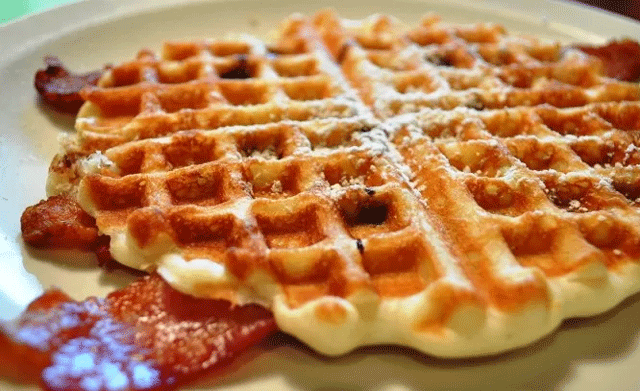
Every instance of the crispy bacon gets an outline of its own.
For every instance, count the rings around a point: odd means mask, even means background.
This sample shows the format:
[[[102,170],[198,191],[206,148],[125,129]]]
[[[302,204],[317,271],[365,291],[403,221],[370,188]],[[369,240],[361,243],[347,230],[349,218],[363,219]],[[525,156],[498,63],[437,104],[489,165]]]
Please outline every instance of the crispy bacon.
[[[590,55],[598,57],[603,63],[607,76],[624,81],[638,81],[640,78],[640,45],[638,42],[628,39],[617,41],[612,41],[606,45],[598,46],[578,45],[577,48]]]
[[[25,209],[21,217],[21,228],[23,240],[31,246],[39,248],[56,248],[89,250],[94,247],[99,235],[94,219],[83,210],[74,199],[65,195],[57,195],[49,198]]]
[[[56,56],[48,56],[44,58],[46,69],[40,70],[35,74],[35,86],[43,100],[58,111],[76,114],[83,102],[79,93],[86,85],[96,85],[103,71],[95,71],[84,74],[74,74],[65,69],[61,61]]]
[[[100,391],[119,389],[130,391],[168,391],[204,375],[228,362],[236,355],[277,330],[274,319],[269,311],[257,305],[234,307],[227,301],[198,299],[176,292],[156,274],[142,278],[124,289],[112,293],[105,299],[90,298],[77,303],[59,290],[50,290],[33,302],[14,327],[0,325],[0,361],[7,363],[0,367],[0,375],[22,381],[38,379],[45,390]],[[98,234],[94,219],[83,211],[74,199],[63,195],[51,197],[25,210],[21,219],[22,236],[28,244],[42,248],[75,248],[94,251],[101,266],[108,268],[115,264],[109,252],[109,237]]]
[[[167,391],[194,380],[229,362],[232,358],[277,330],[273,317],[269,311],[257,305],[233,306],[226,301],[198,299],[176,292],[157,275],[149,275],[123,289],[112,293],[104,299],[90,298],[81,302],[74,301],[60,291],[52,290],[35,300],[14,326],[0,326],[0,360],[5,363],[0,368],[0,375],[8,376],[17,371],[26,379],[38,374],[41,385],[46,390],[101,391],[112,390],[144,391],[158,390]]]
[[[105,235],[100,235],[94,243],[92,248],[97,258],[98,265],[106,270],[110,270],[120,265],[118,262],[113,259],[109,250],[110,244],[110,237]]]
[[[67,195],[56,195],[42,201],[35,205],[26,208],[21,217],[21,225],[22,237],[25,243],[37,248],[46,249],[75,249],[94,252],[99,266],[106,270],[125,269],[135,274],[139,274],[143,272],[126,267],[113,259],[109,250],[110,240],[109,236],[99,234],[94,218],[85,212],[75,200]]]

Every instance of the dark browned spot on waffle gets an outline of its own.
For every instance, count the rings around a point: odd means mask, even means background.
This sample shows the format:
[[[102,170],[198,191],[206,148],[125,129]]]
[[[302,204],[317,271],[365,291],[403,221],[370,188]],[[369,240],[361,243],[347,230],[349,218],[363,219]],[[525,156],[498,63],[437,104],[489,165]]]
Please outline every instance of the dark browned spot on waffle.
[[[630,178],[626,179],[618,178],[613,178],[612,184],[615,190],[619,192],[631,203],[635,205],[640,205],[640,178]]]
[[[364,201],[364,200],[355,204],[348,205],[348,210],[345,205],[341,210],[342,217],[349,229],[358,228],[356,227],[369,225],[374,226],[380,226],[387,222],[389,215],[389,208],[387,204],[378,200],[374,200]]]
[[[443,66],[448,67],[453,66],[453,64],[450,60],[446,55],[446,54],[439,52],[435,52],[427,54],[426,54],[424,58],[427,62],[432,64],[436,66]]]
[[[246,55],[237,55],[235,61],[232,66],[225,70],[220,73],[220,77],[226,79],[246,79],[255,77],[256,72],[256,68],[255,64],[251,64],[248,59]]]
[[[363,225],[381,225],[387,220],[388,210],[387,206],[383,204],[379,203],[373,203],[369,205],[365,205],[358,210],[356,214],[352,216],[348,216],[347,222],[350,226]]]
[[[374,196],[368,196],[363,191],[353,190],[347,194],[338,201],[338,205],[341,216],[347,230],[352,237],[358,239],[363,239],[367,237],[378,233],[393,232],[404,228],[409,223],[400,216],[394,196],[388,193],[379,193]]]
[[[568,182],[564,183],[551,180],[545,181],[545,192],[550,201],[554,203],[558,208],[574,213],[583,213],[601,209],[604,206],[602,200],[602,195],[595,193],[594,185],[588,181],[577,181],[572,183]]]
[[[468,107],[477,110],[484,110],[486,107],[481,97],[476,95],[470,100],[466,103],[466,107]]]

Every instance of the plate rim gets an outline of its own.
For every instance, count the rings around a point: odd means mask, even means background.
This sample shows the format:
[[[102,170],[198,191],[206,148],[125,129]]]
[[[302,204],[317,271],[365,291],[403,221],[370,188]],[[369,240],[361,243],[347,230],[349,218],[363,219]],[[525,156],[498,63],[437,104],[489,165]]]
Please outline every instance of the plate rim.
[[[141,2],[137,0],[77,0],[32,13],[0,25],[0,53],[10,53],[0,59],[0,67],[34,46],[38,46],[50,39],[93,25],[104,23],[111,19],[185,5],[230,2],[242,2],[247,0],[157,0],[153,2]],[[447,3],[465,8],[476,9],[491,13],[495,13],[528,20],[533,15],[537,15],[540,24],[546,24],[552,30],[563,32],[567,29],[580,30],[581,34],[592,37],[595,41],[601,41],[602,37],[617,38],[636,35],[640,37],[640,22],[628,17],[580,3],[569,0],[522,0],[518,2],[512,2],[505,0],[484,0],[476,2],[469,2],[462,0],[448,0]],[[410,3],[443,4],[436,0],[414,0]],[[587,19],[593,22],[587,29],[574,22]],[[15,38],[23,36],[31,36],[26,42]],[[72,21],[61,28],[61,22]]]
[[[150,5],[133,0],[79,0],[34,13],[0,26],[0,53],[10,53],[0,58],[0,71],[28,51],[40,47],[50,40],[56,40],[75,31],[133,15],[139,15],[168,8],[210,3],[234,3],[246,0],[159,0]],[[560,0],[526,0],[518,4],[544,11],[560,7],[564,9],[564,13],[557,14],[558,19],[544,21],[544,16],[540,16],[539,24],[549,23],[549,27],[560,32],[565,28],[577,28],[589,35],[596,41],[607,35],[601,32],[593,33],[582,28],[566,24],[562,21],[570,14],[574,14],[574,20],[580,20],[593,17],[599,20],[593,23],[597,30],[612,32],[618,27],[623,31],[635,31],[638,38],[640,38],[640,22],[606,11],[573,2]],[[519,17],[527,13],[521,9],[514,11],[501,8],[514,3],[501,0],[483,0],[477,3],[468,3],[462,0],[450,0],[449,3],[466,8],[478,8],[490,13],[509,14],[509,18],[515,15]],[[25,41],[10,40],[22,31],[30,31],[34,24],[39,28],[31,33],[36,34]],[[438,3],[438,0],[413,0],[406,3]],[[76,21],[60,29],[59,24],[66,18]],[[93,15],[85,20],[74,20],[78,16],[88,14]],[[0,223],[0,234],[4,233],[3,224]],[[615,22],[615,26],[608,25]]]

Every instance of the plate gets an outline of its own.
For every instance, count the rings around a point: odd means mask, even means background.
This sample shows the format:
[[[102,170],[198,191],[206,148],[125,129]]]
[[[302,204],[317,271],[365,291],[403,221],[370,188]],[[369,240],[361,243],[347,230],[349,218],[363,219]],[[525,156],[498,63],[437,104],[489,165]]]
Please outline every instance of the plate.
[[[90,256],[70,251],[41,251],[25,248],[20,238],[19,219],[24,208],[44,198],[48,163],[57,151],[57,136],[73,131],[73,118],[53,112],[39,103],[33,85],[34,71],[42,66],[42,56],[55,53],[73,70],[90,70],[129,59],[142,47],[158,49],[163,39],[182,39],[224,36],[228,32],[246,32],[263,37],[276,21],[294,12],[311,13],[320,8],[331,6],[347,17],[362,17],[375,12],[392,14],[408,22],[414,22],[425,12],[434,11],[450,22],[491,21],[501,23],[511,31],[567,41],[602,43],[613,37],[640,37],[640,24],[622,17],[571,3],[552,1],[521,1],[516,4],[506,1],[480,0],[470,3],[459,1],[329,1],[321,0],[310,2],[265,0],[261,2],[164,0],[149,2],[102,0],[78,2],[37,14],[0,27],[0,176],[0,319],[13,318],[48,286],[60,286],[77,300],[92,295],[103,295],[128,283],[133,278],[123,273],[106,273],[96,268]],[[467,360],[440,360],[397,347],[381,347],[361,349],[339,358],[321,357],[291,338],[281,335],[272,337],[241,357],[222,373],[193,386],[189,390],[336,390],[565,389],[569,390],[602,389],[630,390],[640,388],[640,331],[636,325],[640,315],[640,297],[636,295],[604,315],[589,319],[567,321],[553,334],[528,347],[492,357]],[[0,390],[35,390],[33,386],[0,382]],[[72,267],[60,261],[70,258],[76,261]]]

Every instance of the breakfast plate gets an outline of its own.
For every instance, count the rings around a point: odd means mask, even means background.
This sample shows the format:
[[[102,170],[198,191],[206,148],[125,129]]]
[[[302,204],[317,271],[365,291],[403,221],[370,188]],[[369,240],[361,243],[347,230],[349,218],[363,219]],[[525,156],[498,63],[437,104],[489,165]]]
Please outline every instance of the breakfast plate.
[[[88,255],[66,251],[39,251],[25,247],[20,239],[19,218],[23,209],[45,197],[44,186],[48,164],[57,150],[57,136],[73,131],[73,118],[53,111],[40,104],[32,87],[33,75],[45,54],[56,54],[73,70],[92,70],[108,62],[129,59],[141,46],[156,49],[163,40],[224,36],[228,32],[242,32],[264,37],[277,21],[293,12],[311,13],[320,8],[332,6],[346,17],[360,17],[376,12],[391,14],[411,23],[426,12],[432,11],[452,22],[490,21],[502,24],[510,31],[565,41],[602,43],[613,37],[639,37],[640,25],[624,18],[567,3],[526,1],[515,5],[497,1],[483,1],[471,5],[461,2],[382,2],[372,5],[353,1],[301,4],[291,1],[264,2],[257,6],[251,2],[229,1],[162,1],[149,5],[128,1],[83,1],[38,14],[2,27],[0,71],[3,80],[0,145],[0,251],[5,264],[0,279],[0,319],[13,318],[46,287],[59,286],[76,299],[104,294],[127,284],[133,277],[124,272],[105,272],[94,266],[95,261]],[[338,389],[414,390],[427,389],[586,389],[636,389],[640,383],[636,369],[640,361],[640,349],[637,345],[638,332],[635,323],[640,311],[637,297],[632,297],[612,311],[592,319],[567,321],[557,332],[528,347],[493,357],[467,360],[441,360],[422,355],[407,349],[389,346],[361,349],[338,358],[323,358],[294,340],[281,334],[272,337],[243,355],[230,367],[190,388],[204,390],[289,389],[293,390]],[[0,383],[3,389],[28,390],[34,387]]]

